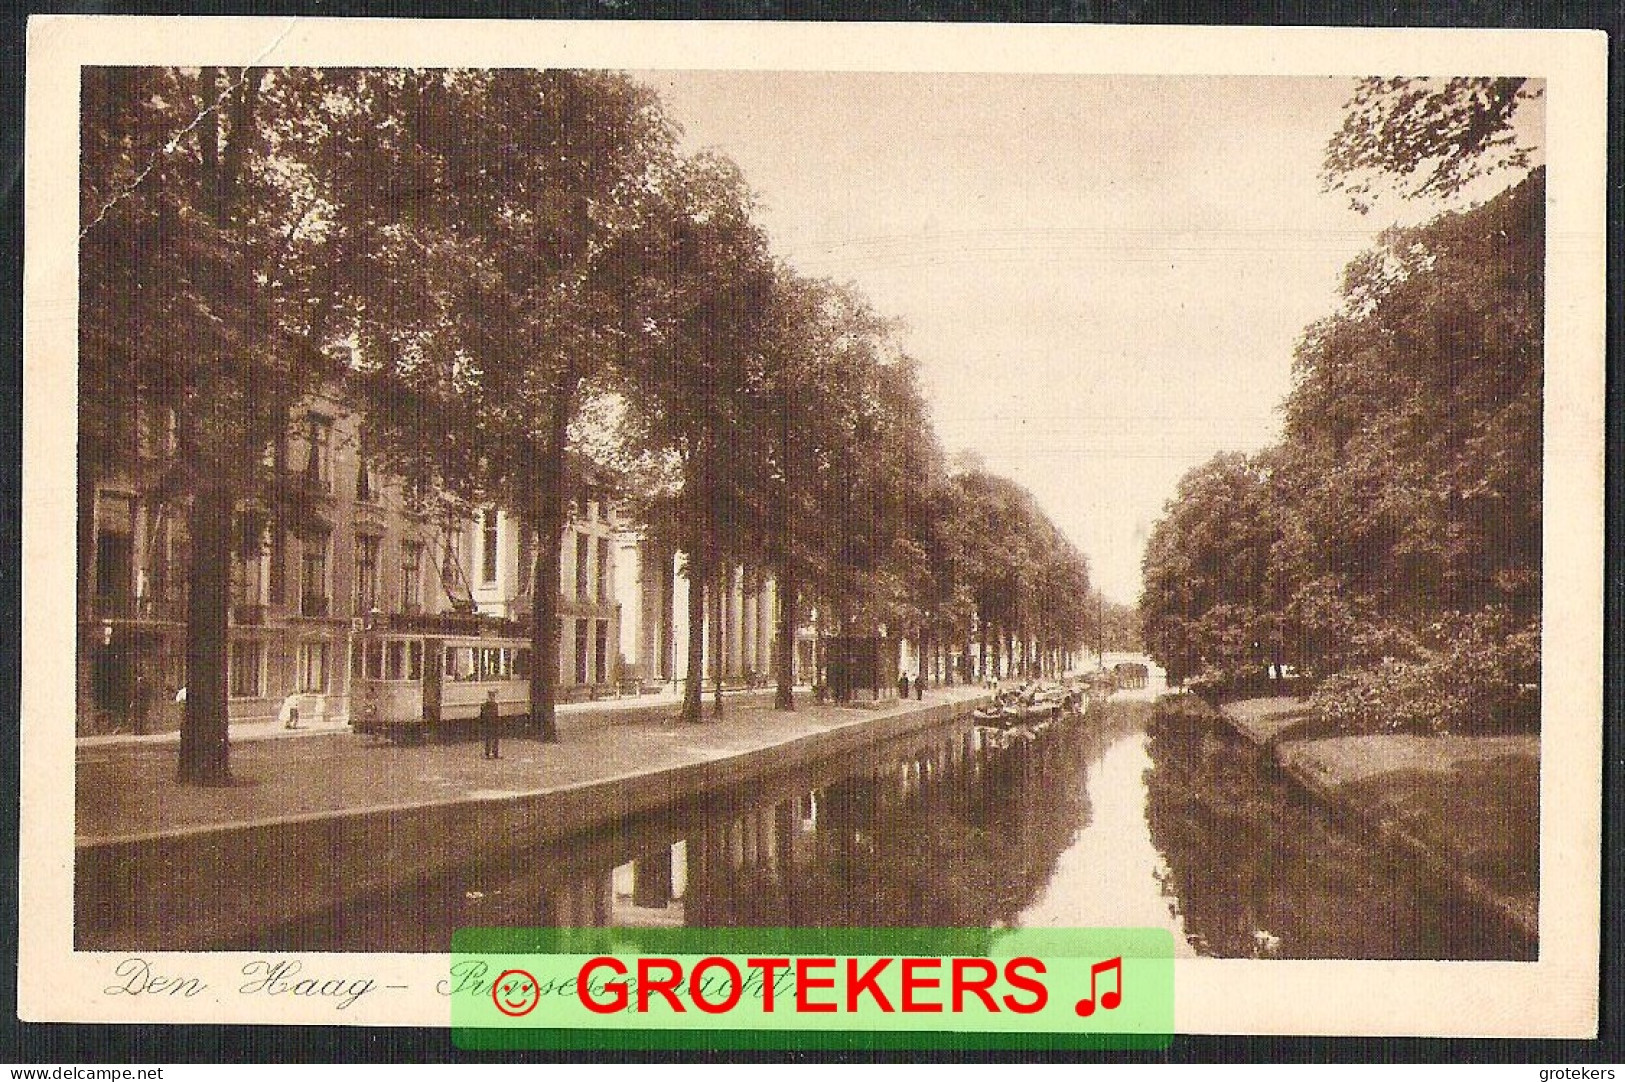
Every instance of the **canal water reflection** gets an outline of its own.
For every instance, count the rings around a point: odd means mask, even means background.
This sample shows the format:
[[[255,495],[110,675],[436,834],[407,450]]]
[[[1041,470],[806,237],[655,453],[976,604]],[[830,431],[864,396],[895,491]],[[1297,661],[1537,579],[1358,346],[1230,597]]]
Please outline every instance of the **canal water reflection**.
[[[496,846],[409,892],[346,900],[327,913],[220,947],[296,950],[446,952],[455,928],[473,926],[710,926],[869,927],[1156,926],[1172,930],[1179,953],[1241,957],[1518,957],[1517,947],[1488,933],[1456,900],[1428,889],[1392,856],[1366,850],[1217,732],[1157,717],[1150,702],[1113,702],[1082,718],[1035,731],[1002,732],[956,723],[756,782],[749,789],[673,806],[555,844]]]

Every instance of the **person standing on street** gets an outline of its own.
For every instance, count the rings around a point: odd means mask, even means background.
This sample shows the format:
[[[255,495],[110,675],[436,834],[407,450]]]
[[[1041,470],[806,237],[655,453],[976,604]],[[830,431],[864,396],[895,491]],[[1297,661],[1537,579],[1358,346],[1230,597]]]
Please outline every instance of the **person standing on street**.
[[[300,694],[291,692],[283,701],[279,711],[279,718],[285,729],[299,729],[299,718]]]
[[[499,746],[499,735],[500,717],[498,707],[496,690],[489,690],[486,701],[481,706],[479,717],[484,744],[484,758],[489,759],[500,759]]]

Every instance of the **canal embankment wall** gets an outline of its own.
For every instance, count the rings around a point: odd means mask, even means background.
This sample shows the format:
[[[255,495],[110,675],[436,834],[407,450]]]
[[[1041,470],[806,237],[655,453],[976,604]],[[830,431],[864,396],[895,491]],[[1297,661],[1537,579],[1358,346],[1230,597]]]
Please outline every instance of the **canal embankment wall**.
[[[616,728],[638,740],[625,757],[603,753],[614,734],[602,733],[595,744],[540,745],[539,756],[598,758],[577,767],[595,777],[547,787],[478,789],[448,798],[420,797],[371,806],[195,825],[119,837],[81,838],[75,848],[76,949],[194,949],[242,938],[244,929],[284,925],[322,913],[343,899],[406,889],[494,849],[543,845],[631,816],[736,788],[764,776],[956,721],[987,701],[979,692],[934,703],[894,703],[882,709],[818,707],[805,711],[800,727],[767,710],[736,710],[726,722],[684,727],[627,724]],[[713,735],[724,724],[736,738],[726,752],[693,759],[693,749],[681,747],[687,730]],[[768,738],[751,740],[753,719],[777,725]],[[459,755],[454,767],[468,757],[458,749],[433,749]],[[328,737],[317,742],[337,748],[339,741]],[[510,773],[492,786],[514,784]],[[177,801],[194,791],[176,790]],[[266,786],[288,779],[266,778]]]
[[[1531,941],[1538,939],[1539,738],[1535,735],[1487,736],[1335,733],[1323,726],[1302,699],[1240,700],[1218,708],[1223,723],[1258,749],[1262,758],[1334,814],[1351,823],[1378,844],[1403,852],[1424,874],[1444,884]]]

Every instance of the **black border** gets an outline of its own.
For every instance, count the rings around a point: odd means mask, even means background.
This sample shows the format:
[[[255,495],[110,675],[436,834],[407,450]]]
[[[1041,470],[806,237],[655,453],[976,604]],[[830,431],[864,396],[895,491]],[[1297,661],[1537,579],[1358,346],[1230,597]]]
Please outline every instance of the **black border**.
[[[72,3],[25,0],[0,12],[0,322],[0,754],[10,797],[0,812],[0,933],[17,942],[20,731],[22,362],[21,351],[23,117],[26,17],[31,14],[286,15],[412,18],[525,18],[1058,23],[1602,29],[1609,34],[1607,370],[1607,524],[1605,536],[1602,964],[1600,1035],[1596,1040],[1533,1040],[1179,1036],[1162,1052],[907,1055],[858,1053],[661,1053],[659,1060],[713,1062],[1019,1061],[1208,1063],[1403,1062],[1521,1063],[1554,1066],[1625,1062],[1621,959],[1621,772],[1625,767],[1620,708],[1625,701],[1625,657],[1620,649],[1625,583],[1618,550],[1625,492],[1619,468],[1625,427],[1618,354],[1621,330],[1621,228],[1625,221],[1625,49],[1625,5],[1605,0],[1379,0],[1203,3],[1196,0],[788,0],[471,0],[250,2],[243,0],[179,3],[138,0]],[[15,945],[0,976],[0,1061],[41,1066],[98,1063],[367,1062],[637,1062],[647,1058],[628,1052],[565,1055],[469,1053],[454,1048],[447,1029],[244,1026],[153,1026],[20,1023],[16,1014]]]

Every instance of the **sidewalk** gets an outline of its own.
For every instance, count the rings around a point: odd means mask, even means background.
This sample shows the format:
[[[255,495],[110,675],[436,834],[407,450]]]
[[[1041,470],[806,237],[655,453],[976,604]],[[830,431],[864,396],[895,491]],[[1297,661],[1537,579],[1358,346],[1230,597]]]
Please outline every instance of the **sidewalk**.
[[[556,716],[561,719],[584,719],[602,716],[604,724],[615,724],[616,720],[611,715],[678,706],[682,696],[679,690],[663,686],[659,692],[556,704]],[[303,719],[296,728],[290,729],[275,720],[232,723],[229,738],[233,745],[255,741],[353,732],[348,719]],[[115,733],[77,737],[78,748],[95,748],[131,745],[179,745],[179,729],[149,734]],[[771,689],[735,689],[724,691],[725,704],[742,699],[774,695]],[[797,696],[810,696],[811,688],[797,687]],[[708,688],[704,700],[709,710],[711,694]]]
[[[957,686],[930,690],[923,699],[874,709],[815,704],[809,692],[798,693],[795,713],[773,711],[770,692],[750,692],[725,699],[725,717],[712,721],[707,698],[702,725],[685,725],[675,721],[679,698],[640,697],[636,706],[655,715],[621,723],[562,731],[559,743],[547,745],[529,735],[503,737],[501,761],[485,761],[479,739],[401,746],[373,737],[355,735],[344,725],[286,730],[277,724],[233,727],[230,761],[236,784],[225,788],[185,787],[174,782],[178,737],[83,738],[78,742],[75,833],[81,843],[149,837],[179,831],[266,824],[299,817],[354,813],[452,801],[514,797],[722,761],[833,732],[951,704],[963,704],[966,711],[985,696],[980,688]],[[625,707],[627,699],[560,705],[560,717]]]
[[[1540,737],[1535,733],[1506,736],[1423,736],[1403,734],[1327,735],[1319,731],[1300,700],[1268,699],[1227,703],[1220,711],[1230,726],[1264,750],[1288,775],[1330,807],[1348,815],[1384,842],[1406,851],[1423,866],[1475,900],[1494,909],[1533,938],[1538,932],[1539,812]]]

